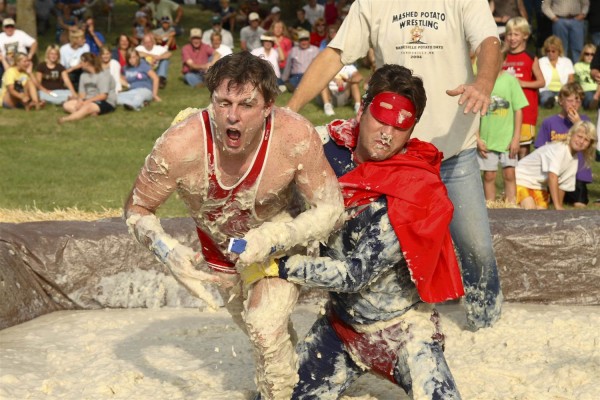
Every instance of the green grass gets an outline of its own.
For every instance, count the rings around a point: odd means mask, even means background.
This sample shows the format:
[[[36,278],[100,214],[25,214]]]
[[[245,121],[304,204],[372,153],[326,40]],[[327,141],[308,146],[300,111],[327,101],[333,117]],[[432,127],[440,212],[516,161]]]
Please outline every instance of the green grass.
[[[60,107],[48,106],[40,112],[30,112],[0,109],[0,208],[14,209],[37,208],[43,211],[50,211],[59,208],[75,207],[84,211],[99,211],[106,208],[117,209],[121,207],[146,156],[150,151],[155,141],[169,125],[173,117],[182,109],[189,107],[205,107],[209,102],[207,89],[196,89],[186,86],[180,78],[180,51],[176,51],[172,59],[168,84],[160,93],[162,103],[153,103],[139,112],[129,112],[120,108],[112,114],[61,125],[56,124],[57,119],[64,114]],[[112,32],[107,35],[108,43],[113,43],[118,34],[123,31],[129,33],[131,29],[131,18],[136,8],[133,3],[119,0]],[[184,25],[187,33],[192,26],[208,27],[211,14],[193,6],[185,6]],[[312,103],[302,109],[302,114],[317,126],[329,121],[320,108]],[[185,215],[182,203],[172,198],[161,209],[161,216]],[[597,178],[600,174],[599,162],[594,164],[596,182],[589,186],[591,199],[600,198],[600,185]],[[354,114],[351,107],[336,109],[336,118],[349,118]],[[53,31],[40,38],[40,55],[53,38]],[[287,92],[278,98],[277,105],[285,105],[291,95]],[[550,112],[541,109],[540,121],[555,111]],[[185,36],[177,41],[180,47],[186,42]],[[98,23],[99,30],[105,27],[101,19]],[[502,185],[499,179],[498,193],[502,193]],[[588,114],[595,122],[596,114]],[[369,71],[363,70],[363,74],[367,76]]]

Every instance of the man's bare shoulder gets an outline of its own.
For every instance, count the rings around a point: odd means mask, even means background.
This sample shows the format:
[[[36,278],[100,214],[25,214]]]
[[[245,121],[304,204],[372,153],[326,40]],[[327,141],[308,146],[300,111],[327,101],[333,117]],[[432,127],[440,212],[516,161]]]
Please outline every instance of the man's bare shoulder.
[[[320,145],[320,140],[312,123],[301,115],[287,108],[283,108],[275,107],[275,117],[274,134],[277,139],[278,146],[286,153],[292,157],[301,155],[306,152],[315,145]]]
[[[180,112],[174,119],[170,126],[156,142],[155,147],[159,151],[170,158],[185,161],[199,158],[202,153],[203,155],[204,148],[202,116],[202,110],[189,108]]]

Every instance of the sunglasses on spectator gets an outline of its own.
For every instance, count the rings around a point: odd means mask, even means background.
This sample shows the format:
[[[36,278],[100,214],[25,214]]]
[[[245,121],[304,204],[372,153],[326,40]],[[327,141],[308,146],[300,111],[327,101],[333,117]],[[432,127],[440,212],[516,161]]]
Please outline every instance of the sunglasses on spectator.
[[[588,52],[584,52],[584,55],[587,56],[594,56],[595,54],[596,53]]]

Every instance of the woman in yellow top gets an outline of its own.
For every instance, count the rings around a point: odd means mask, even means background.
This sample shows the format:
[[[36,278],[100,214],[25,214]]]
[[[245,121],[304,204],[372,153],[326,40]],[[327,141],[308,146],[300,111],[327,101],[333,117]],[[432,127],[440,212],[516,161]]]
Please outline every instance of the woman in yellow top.
[[[564,48],[560,39],[556,36],[552,35],[545,40],[543,48],[544,56],[539,59],[539,65],[546,83],[544,87],[540,89],[539,101],[541,106],[550,109],[555,105],[555,98],[564,84],[574,82],[574,78],[575,70],[572,62],[568,57],[564,57]]]
[[[1,93],[2,105],[5,109],[24,108],[27,110],[34,108],[38,110],[46,103],[39,99],[34,79],[31,74],[31,63],[26,54],[22,53],[18,53],[14,60],[14,65],[7,69],[2,78],[2,89]]]

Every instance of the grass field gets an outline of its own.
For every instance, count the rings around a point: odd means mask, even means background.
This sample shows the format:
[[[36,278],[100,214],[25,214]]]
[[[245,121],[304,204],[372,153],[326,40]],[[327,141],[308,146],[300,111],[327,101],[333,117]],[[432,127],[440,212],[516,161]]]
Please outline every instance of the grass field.
[[[186,86],[180,78],[180,52],[176,51],[172,59],[168,86],[160,92],[163,102],[151,104],[140,112],[129,112],[121,108],[111,114],[59,126],[56,121],[63,113],[62,108],[50,106],[40,112],[30,112],[0,109],[0,209],[37,209],[44,211],[73,207],[82,211],[100,212],[121,207],[144,160],[154,142],[168,126],[179,110],[189,107],[205,107],[208,103],[208,93],[206,89],[197,89]],[[133,3],[119,0],[112,32],[106,35],[109,43],[113,43],[119,33],[131,31],[131,18],[136,8]],[[194,6],[185,6],[184,25],[187,33],[192,26],[207,27],[211,14]],[[301,112],[315,124],[322,124],[329,120],[316,104],[309,104]],[[180,202],[171,200],[161,208],[161,216],[177,216],[186,214]],[[595,183],[589,186],[592,201],[600,197],[600,163],[594,163]],[[54,32],[49,32],[39,39],[40,45],[39,56],[53,39]],[[353,115],[351,107],[336,110],[338,118],[347,118]],[[289,92],[278,97],[277,104],[284,105],[290,97]],[[542,110],[540,120],[556,111],[552,111]],[[186,38],[180,38],[178,42],[180,48],[186,42]],[[596,122],[596,113],[587,114]],[[99,30],[104,27],[101,19],[98,24]],[[503,190],[499,181],[499,194]]]

